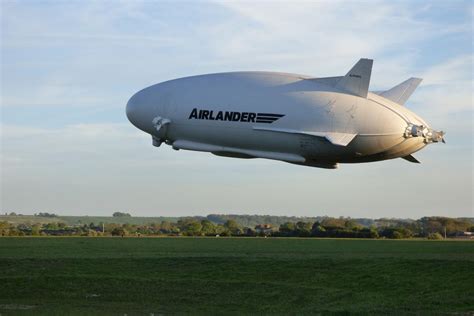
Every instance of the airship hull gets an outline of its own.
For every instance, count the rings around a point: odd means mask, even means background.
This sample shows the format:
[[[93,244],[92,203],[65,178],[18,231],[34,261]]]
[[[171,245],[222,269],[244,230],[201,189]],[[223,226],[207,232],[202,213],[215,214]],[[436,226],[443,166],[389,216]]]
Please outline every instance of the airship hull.
[[[365,162],[403,157],[423,148],[427,143],[421,137],[406,137],[407,128],[411,125],[428,125],[423,120],[403,106],[368,91],[360,96],[357,89],[351,93],[337,85],[343,77],[316,79],[301,75],[265,72],[236,72],[204,75],[172,80],[149,87],[135,94],[128,103],[127,114],[133,124],[153,136],[155,146],[164,142],[176,149],[210,152],[222,156],[240,158],[263,158],[280,160],[297,164],[334,169],[338,163],[350,163]]]

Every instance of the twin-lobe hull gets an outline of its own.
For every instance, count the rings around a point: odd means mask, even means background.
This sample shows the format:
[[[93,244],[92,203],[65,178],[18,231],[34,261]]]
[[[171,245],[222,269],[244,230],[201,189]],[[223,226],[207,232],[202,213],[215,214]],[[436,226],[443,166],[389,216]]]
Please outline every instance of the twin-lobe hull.
[[[426,143],[420,138],[406,138],[406,131],[411,124],[428,126],[425,122],[404,107],[375,94],[369,93],[364,97],[350,93],[331,83],[331,78],[322,80],[292,74],[261,72],[237,72],[196,76],[169,81],[152,86],[137,93],[130,100],[127,107],[127,115],[134,125],[153,136],[155,145],[165,142],[177,149],[204,151],[223,156],[242,158],[263,158],[280,160],[292,163],[333,169],[339,162],[346,163],[365,162],[406,156],[424,147]]]

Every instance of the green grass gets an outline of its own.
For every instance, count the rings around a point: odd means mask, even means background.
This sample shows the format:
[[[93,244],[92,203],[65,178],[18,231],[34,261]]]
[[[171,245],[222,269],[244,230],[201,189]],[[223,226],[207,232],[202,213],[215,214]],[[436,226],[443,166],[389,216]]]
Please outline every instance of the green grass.
[[[36,314],[52,315],[75,314],[145,315],[156,314],[328,314],[417,314],[473,315],[474,309],[474,242],[448,241],[417,241],[242,238],[25,238],[0,238],[0,315]]]

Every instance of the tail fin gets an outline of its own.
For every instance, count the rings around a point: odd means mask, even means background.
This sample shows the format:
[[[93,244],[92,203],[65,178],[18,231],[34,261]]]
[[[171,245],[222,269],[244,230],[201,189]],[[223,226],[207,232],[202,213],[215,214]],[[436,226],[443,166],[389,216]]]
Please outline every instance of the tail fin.
[[[401,157],[401,158],[413,163],[420,163],[420,161],[419,161],[412,155],[406,155],[408,156]]]
[[[421,82],[423,80],[420,78],[411,78],[407,80],[394,87],[389,90],[379,93],[383,97],[399,104],[404,105],[405,103],[415,90]]]
[[[365,98],[367,97],[371,74],[373,60],[369,59],[360,59],[346,75],[339,80],[335,86],[348,92],[355,95]]]

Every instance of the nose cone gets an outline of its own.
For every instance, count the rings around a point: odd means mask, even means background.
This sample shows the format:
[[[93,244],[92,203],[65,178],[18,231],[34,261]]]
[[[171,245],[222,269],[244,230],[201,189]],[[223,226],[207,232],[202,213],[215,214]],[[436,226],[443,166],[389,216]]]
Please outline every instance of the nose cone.
[[[126,106],[126,114],[129,121],[134,125],[138,127],[138,122],[139,110],[139,106],[137,101],[136,94],[135,95],[131,97]]]
[[[142,130],[149,133],[150,131],[152,118],[151,116],[150,109],[147,103],[147,99],[145,95],[140,91],[131,97],[126,106],[126,114],[128,119],[133,125]]]

